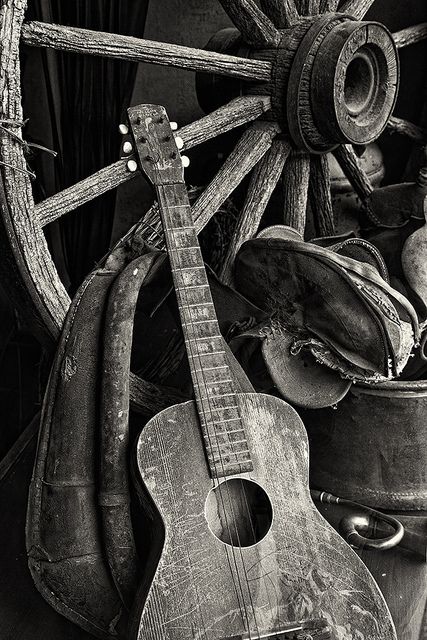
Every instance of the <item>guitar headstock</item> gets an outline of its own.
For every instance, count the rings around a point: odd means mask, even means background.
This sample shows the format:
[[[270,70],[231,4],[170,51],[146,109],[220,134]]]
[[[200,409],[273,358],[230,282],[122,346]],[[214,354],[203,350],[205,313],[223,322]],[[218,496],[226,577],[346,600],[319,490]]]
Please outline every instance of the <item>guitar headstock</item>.
[[[128,113],[131,134],[133,138],[136,155],[141,169],[155,185],[161,185],[180,182],[184,181],[182,160],[165,108],[158,105],[145,104],[129,108]]]

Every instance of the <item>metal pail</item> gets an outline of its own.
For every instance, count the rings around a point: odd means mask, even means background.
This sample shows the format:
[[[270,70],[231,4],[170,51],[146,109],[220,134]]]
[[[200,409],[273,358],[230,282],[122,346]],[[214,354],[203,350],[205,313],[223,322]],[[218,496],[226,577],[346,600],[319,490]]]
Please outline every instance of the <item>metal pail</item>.
[[[393,381],[375,385],[354,385],[337,407],[303,412],[302,416],[310,438],[311,486],[369,505],[394,510],[427,510],[427,381],[413,382]]]

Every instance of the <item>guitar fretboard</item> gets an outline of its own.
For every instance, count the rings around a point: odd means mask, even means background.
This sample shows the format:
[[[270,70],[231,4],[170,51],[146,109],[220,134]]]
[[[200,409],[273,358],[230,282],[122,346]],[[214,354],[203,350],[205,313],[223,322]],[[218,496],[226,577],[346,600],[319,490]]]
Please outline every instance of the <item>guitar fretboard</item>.
[[[240,416],[233,380],[226,356],[204,264],[196,232],[194,226],[185,183],[162,184],[156,187],[181,320],[208,462],[213,477],[229,476],[253,470],[247,442]]]

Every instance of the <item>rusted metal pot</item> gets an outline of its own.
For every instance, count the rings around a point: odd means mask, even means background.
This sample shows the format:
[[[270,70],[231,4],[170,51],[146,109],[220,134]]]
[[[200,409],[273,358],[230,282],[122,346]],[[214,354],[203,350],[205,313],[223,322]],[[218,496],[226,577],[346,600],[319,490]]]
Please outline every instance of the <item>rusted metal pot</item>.
[[[338,407],[304,412],[303,418],[308,431],[311,444],[311,486],[372,506],[395,510],[427,510],[427,381],[407,382],[393,381],[375,385],[354,385]]]

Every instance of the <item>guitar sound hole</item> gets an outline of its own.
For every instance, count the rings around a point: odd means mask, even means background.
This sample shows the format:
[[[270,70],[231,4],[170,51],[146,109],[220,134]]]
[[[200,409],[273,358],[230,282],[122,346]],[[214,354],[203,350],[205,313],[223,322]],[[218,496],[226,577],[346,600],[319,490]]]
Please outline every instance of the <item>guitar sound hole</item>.
[[[210,491],[206,501],[205,516],[211,531],[219,540],[231,546],[249,547],[261,541],[266,535],[271,527],[273,518],[272,506],[268,496],[261,486],[254,482],[244,479],[233,478],[224,481]]]

